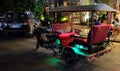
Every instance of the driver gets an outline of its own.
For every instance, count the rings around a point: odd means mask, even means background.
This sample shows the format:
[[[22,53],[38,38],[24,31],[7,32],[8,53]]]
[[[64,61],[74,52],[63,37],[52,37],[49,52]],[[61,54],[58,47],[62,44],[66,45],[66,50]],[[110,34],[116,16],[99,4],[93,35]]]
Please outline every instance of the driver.
[[[46,37],[51,33],[50,21],[48,20],[43,20],[45,21],[41,21],[40,27],[36,28],[34,31],[34,35],[35,35],[37,39],[35,51],[36,50],[39,48],[39,44],[42,48],[44,42],[46,42],[50,40]]]

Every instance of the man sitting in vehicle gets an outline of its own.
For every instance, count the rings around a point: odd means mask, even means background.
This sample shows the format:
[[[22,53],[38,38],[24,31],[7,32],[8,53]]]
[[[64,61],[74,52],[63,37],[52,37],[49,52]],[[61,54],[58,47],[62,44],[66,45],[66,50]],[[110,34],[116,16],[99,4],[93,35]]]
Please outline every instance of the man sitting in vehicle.
[[[101,19],[98,19],[98,21],[96,21],[95,25],[101,25]]]

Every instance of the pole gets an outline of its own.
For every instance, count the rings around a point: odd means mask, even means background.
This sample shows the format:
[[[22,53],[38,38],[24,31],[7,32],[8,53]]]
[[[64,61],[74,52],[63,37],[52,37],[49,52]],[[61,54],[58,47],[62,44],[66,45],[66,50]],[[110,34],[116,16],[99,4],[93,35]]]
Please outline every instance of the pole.
[[[58,0],[55,0],[55,7],[57,7]]]

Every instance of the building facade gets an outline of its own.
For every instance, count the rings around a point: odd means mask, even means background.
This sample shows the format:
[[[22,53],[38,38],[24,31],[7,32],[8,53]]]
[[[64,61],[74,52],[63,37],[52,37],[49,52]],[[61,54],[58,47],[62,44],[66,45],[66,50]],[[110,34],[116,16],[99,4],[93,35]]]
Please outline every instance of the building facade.
[[[60,6],[63,6],[66,1],[68,6],[79,5],[86,5],[93,4],[94,1],[90,0],[46,0],[47,5],[48,5],[52,8]]]
[[[63,2],[67,2],[68,6],[77,5],[91,5],[95,4],[95,2],[108,4],[110,6],[114,8],[116,8],[116,4],[120,4],[120,0],[46,0],[46,3],[51,6],[54,7],[61,6],[65,3]]]
[[[120,0],[46,0],[47,4],[51,7],[49,8],[52,8],[60,6],[68,6],[81,5],[91,5],[104,3],[107,4],[113,8],[119,11],[120,9],[119,10],[120,6]],[[80,13],[82,14],[78,13],[73,13],[74,20],[72,20],[76,23],[80,23],[81,19],[82,16],[82,19],[87,20],[89,17],[88,18],[89,14],[90,13]],[[84,18],[83,19],[83,17],[84,17]]]

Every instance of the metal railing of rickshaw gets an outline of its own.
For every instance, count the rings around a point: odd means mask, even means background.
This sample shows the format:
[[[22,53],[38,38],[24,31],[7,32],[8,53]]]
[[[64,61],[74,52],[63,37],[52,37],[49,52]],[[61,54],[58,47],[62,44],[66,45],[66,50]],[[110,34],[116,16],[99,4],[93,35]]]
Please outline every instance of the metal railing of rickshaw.
[[[95,12],[99,11],[102,12],[102,11],[110,13],[115,13],[118,11],[114,9],[106,4],[99,4],[97,5],[88,5],[74,6],[68,6],[66,7],[62,6],[53,8],[55,9],[50,9],[49,12],[52,13],[66,12],[71,12],[69,13],[76,12],[87,12],[85,11],[91,12],[91,28],[93,26],[94,18],[94,16],[93,16]],[[110,23],[112,23],[112,19],[111,21],[112,18],[109,18],[110,20],[109,19]],[[71,29],[73,29],[73,24],[72,22]],[[92,40],[92,37],[91,38]],[[119,40],[119,42],[120,42],[120,41]]]

